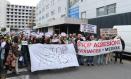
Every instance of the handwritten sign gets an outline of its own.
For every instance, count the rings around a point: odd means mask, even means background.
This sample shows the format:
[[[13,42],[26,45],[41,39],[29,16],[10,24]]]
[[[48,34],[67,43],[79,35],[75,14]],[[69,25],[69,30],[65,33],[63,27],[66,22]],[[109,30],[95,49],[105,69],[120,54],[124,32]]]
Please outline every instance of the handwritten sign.
[[[41,70],[54,69],[58,69],[62,68],[75,66],[79,66],[76,56],[76,54],[73,44],[65,45],[50,45],[36,44],[32,44],[34,45],[30,45],[29,48],[31,60],[31,70],[32,72]]]

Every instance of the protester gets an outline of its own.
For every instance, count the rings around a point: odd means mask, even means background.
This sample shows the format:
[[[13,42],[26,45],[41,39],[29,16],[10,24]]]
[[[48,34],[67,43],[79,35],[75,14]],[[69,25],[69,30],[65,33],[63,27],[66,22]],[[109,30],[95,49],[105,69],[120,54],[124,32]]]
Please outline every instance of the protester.
[[[0,74],[2,69],[3,71],[5,67],[9,70],[16,73],[17,74],[19,74],[19,66],[28,67],[30,67],[30,62],[29,47],[28,49],[29,44],[35,44],[39,43],[44,44],[65,44],[63,45],[70,44],[74,44],[74,46],[76,50],[78,62],[80,65],[84,65],[85,63],[89,66],[94,66],[96,64],[100,65],[105,63],[106,64],[110,63],[111,61],[111,52],[110,52],[107,54],[102,54],[95,56],[86,56],[80,55],[78,54],[79,50],[78,51],[77,43],[80,41],[87,41],[85,42],[92,41],[97,41],[94,35],[90,34],[89,36],[85,36],[81,34],[77,34],[73,33],[74,34],[69,34],[69,35],[63,32],[61,34],[57,34],[45,33],[44,35],[34,34],[27,35],[23,33],[15,34],[16,33],[9,35],[4,36],[7,38],[5,38],[2,36],[0,36],[0,68]],[[115,52],[116,56],[115,57],[115,62],[117,62],[118,55],[120,54],[120,63],[122,63],[122,55],[124,51],[125,47],[125,44],[123,39],[119,37],[118,39],[120,39],[122,43],[123,50],[120,52]],[[110,40],[112,39],[107,39],[103,36],[102,36],[97,40],[100,41]],[[19,51],[18,48],[20,49]],[[22,47],[20,48],[18,47]],[[86,62],[85,60],[86,58]]]
[[[16,63],[15,68],[16,74],[19,74],[18,69],[18,65],[19,53],[18,48],[19,48],[17,43],[14,43],[12,46],[12,51],[14,54],[16,58]]]
[[[100,65],[104,64],[104,55],[102,54],[100,55],[98,55],[97,58],[97,64]],[[104,35],[101,35],[99,41],[101,41],[106,40],[106,39]]]
[[[83,36],[80,34],[78,34],[77,38],[75,40],[75,45],[76,51],[78,54],[77,42],[82,41],[84,40],[81,38]],[[84,65],[84,58],[83,60],[84,57],[80,55],[77,54],[78,61],[80,65]]]
[[[0,77],[2,73],[3,75],[4,67],[4,55],[5,51],[4,46],[5,48],[6,42],[4,41],[4,37],[1,36],[0,41]]]
[[[28,42],[26,38],[24,36],[21,42],[22,47],[21,48],[21,53],[24,59],[24,64],[25,66],[29,66],[30,64],[30,59],[28,46]]]
[[[94,56],[88,56],[87,59],[87,65],[89,66],[91,66],[89,65],[94,66]],[[95,41],[95,36],[93,35],[91,35],[89,40],[87,41]]]
[[[122,59],[123,59],[123,55],[125,48],[125,43],[123,39],[119,36],[116,38],[121,40],[122,47],[122,51],[115,51],[115,64],[117,62],[117,58],[119,57],[120,59],[120,64],[123,64]],[[119,56],[118,56],[118,55],[119,55]]]
[[[56,33],[55,35],[54,33],[54,35],[51,41],[51,44],[59,44],[60,42],[59,38]]]
[[[68,44],[67,36],[66,33],[62,32],[60,36],[60,44]]]
[[[105,64],[111,63],[111,52],[110,52],[106,54],[105,55]],[[106,40],[111,40],[111,38],[110,37],[106,37]]]

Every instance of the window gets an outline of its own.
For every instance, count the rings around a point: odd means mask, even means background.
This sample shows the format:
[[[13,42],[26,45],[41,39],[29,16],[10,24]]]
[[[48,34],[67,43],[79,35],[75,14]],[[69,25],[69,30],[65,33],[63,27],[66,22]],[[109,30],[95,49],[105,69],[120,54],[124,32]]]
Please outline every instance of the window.
[[[116,4],[110,4],[112,5],[108,5],[107,8],[107,14],[111,14],[116,12]]]
[[[81,13],[81,18],[86,18],[86,11],[82,12]]]
[[[97,16],[100,16],[105,15],[105,7],[99,7],[101,8],[97,8]]]
[[[21,8],[21,6],[18,7]]]
[[[44,6],[42,10],[44,13],[45,9]]]
[[[54,11],[55,10],[51,11],[51,15],[53,16],[55,14]]]
[[[116,4],[117,3],[105,6],[98,8],[97,9],[97,16],[109,15],[110,14],[116,13]]]
[[[46,15],[47,19],[49,17],[49,13],[47,13]]]
[[[19,7],[17,6],[16,4],[15,8]]]
[[[44,19],[44,16],[42,16],[42,19]]]
[[[9,25],[7,25],[7,28],[9,28]]]
[[[58,13],[62,12],[61,11],[61,7],[58,7]]]

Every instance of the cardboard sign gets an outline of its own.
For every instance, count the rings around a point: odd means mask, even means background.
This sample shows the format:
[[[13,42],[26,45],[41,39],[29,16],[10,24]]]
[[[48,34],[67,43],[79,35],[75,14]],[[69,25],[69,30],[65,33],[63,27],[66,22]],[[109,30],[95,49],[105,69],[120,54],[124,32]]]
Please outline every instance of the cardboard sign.
[[[100,34],[101,36],[110,37],[116,37],[117,35],[117,29],[107,28],[103,28],[101,29],[100,30]]]
[[[82,32],[95,33],[96,35],[97,31],[97,26],[96,25],[86,24],[81,24],[80,29],[81,33]]]

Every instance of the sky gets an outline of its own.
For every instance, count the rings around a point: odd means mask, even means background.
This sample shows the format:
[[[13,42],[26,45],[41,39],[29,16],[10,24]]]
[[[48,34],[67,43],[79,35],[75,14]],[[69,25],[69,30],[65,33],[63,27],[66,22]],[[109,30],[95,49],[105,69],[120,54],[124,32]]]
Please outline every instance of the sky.
[[[36,6],[37,4],[40,0],[6,0],[8,1],[12,4],[27,5],[32,6]]]

